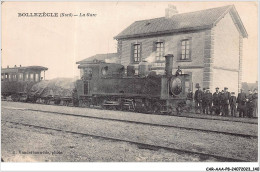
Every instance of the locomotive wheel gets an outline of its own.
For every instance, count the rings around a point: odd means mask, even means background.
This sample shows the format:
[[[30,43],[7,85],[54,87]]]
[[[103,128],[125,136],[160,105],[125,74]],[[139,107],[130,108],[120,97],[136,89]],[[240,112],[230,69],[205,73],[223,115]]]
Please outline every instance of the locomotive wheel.
[[[55,105],[59,105],[61,101],[60,99],[55,99],[54,102]]]
[[[6,100],[7,96],[5,95],[3,95],[2,99]]]
[[[160,103],[156,102],[153,106],[152,108],[152,112],[156,114],[160,114],[161,113],[161,109],[162,107]]]
[[[177,109],[176,107],[177,115],[181,115],[183,111],[183,108],[182,107],[178,105]]]
[[[15,102],[19,101],[20,100],[20,96],[16,94],[12,94],[14,95],[11,95],[11,99]]]
[[[174,107],[170,106],[168,108],[168,114],[174,116],[174,109],[173,111]]]

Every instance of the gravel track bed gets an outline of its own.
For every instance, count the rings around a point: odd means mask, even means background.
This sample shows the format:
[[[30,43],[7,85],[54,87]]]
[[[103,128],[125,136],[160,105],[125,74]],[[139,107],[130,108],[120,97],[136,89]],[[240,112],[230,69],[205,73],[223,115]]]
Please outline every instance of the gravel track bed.
[[[257,126],[258,122],[258,119],[256,118],[244,118],[228,116],[227,117],[215,115],[196,114],[195,112],[191,111],[190,113],[184,112],[183,112],[181,116],[174,115],[174,117],[191,118],[204,119],[221,121],[225,121],[243,123],[256,124]],[[101,110],[108,111],[104,109],[94,108],[80,107],[66,106],[50,104],[50,105],[41,104],[37,104],[18,102],[6,101],[2,101],[2,105],[6,105],[13,104],[18,107],[22,107],[21,108],[26,106],[31,107],[36,107],[33,105],[44,106],[45,108],[52,105],[51,109],[55,109],[56,106],[58,110],[59,107],[73,108],[82,109],[86,109]],[[169,115],[164,115],[148,114],[133,112],[120,111],[118,112],[127,113],[132,113],[136,115],[140,115],[143,116],[145,115],[152,116],[150,115],[159,117],[162,116],[167,116],[172,117]],[[111,111],[110,109],[109,111]],[[25,104],[27,105],[24,105]]]
[[[191,162],[206,161],[211,162],[216,160],[215,158],[203,159],[197,155],[183,154],[179,154],[165,151],[160,149],[161,150],[156,151],[144,149],[140,149],[136,146],[122,142],[113,142],[105,140],[97,139],[90,137],[85,137],[64,133],[21,126],[3,122],[2,125],[2,158],[7,162]],[[23,152],[32,151],[39,152],[46,151],[51,154],[25,154],[19,153],[19,151]]]
[[[159,127],[149,126],[145,126],[134,124],[128,124],[120,122],[108,121],[93,119],[82,118],[67,116],[56,116],[47,113],[20,111],[19,115],[16,110],[15,112],[4,108],[4,114],[2,111],[2,120],[26,123],[47,127],[61,129],[78,132],[117,138],[128,140],[169,147],[206,153],[248,161],[257,161],[257,139],[248,139],[239,137],[223,135],[224,134],[217,134],[194,131],[189,131],[185,130]]]
[[[2,106],[9,108],[7,106],[22,108],[27,108],[37,110],[46,111],[50,111],[60,113],[64,113],[96,117],[115,119],[127,120],[134,121],[149,123],[157,124],[170,125],[178,127],[184,127],[200,129],[209,130],[219,131],[232,133],[236,133],[248,135],[258,136],[258,125],[251,124],[247,123],[240,123],[228,121],[222,121],[207,119],[203,119],[189,118],[172,116],[152,115],[128,112],[124,112],[105,110],[91,109],[71,107],[58,106],[46,105],[33,104],[21,103],[17,103],[11,102],[11,104],[7,104],[4,101],[4,105],[2,102]]]

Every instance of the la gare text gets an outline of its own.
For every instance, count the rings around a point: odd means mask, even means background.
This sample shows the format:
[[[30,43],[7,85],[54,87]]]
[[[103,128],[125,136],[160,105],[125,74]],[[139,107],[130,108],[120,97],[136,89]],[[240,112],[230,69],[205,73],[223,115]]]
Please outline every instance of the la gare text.
[[[18,17],[96,17],[97,15],[98,14],[90,13],[81,13],[77,14],[69,13],[48,13],[44,12],[42,13],[18,13]]]

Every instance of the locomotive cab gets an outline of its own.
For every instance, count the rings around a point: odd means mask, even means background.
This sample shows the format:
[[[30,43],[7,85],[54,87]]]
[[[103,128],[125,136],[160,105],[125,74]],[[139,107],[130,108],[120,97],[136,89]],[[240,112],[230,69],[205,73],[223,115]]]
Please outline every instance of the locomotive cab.
[[[81,73],[81,79],[85,80],[89,80],[93,78],[93,79],[97,78],[115,77],[122,77],[124,74],[124,66],[120,64],[110,63],[98,62],[94,62],[92,63],[87,63],[79,65],[78,68],[80,69]]]
[[[94,87],[93,83],[96,83],[105,78],[116,78],[123,77],[124,75],[124,66],[120,64],[108,63],[106,63],[98,61],[92,61],[94,62],[83,63],[85,64],[81,64],[77,67],[80,69],[81,76],[81,80],[76,81],[76,86],[78,91],[79,97],[79,99],[84,99],[90,96],[94,93],[93,92],[97,91],[96,87]]]

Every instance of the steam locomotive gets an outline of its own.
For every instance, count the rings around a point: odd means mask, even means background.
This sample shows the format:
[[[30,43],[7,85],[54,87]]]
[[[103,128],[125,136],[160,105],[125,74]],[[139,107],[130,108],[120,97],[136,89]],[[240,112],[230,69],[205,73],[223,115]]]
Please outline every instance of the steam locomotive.
[[[139,74],[135,76],[135,72],[133,66],[127,66],[127,72],[126,76],[124,66],[120,64],[97,62],[88,63],[79,65],[78,68],[84,71],[81,80],[76,81],[76,88],[73,94],[74,105],[79,106],[101,106],[107,109],[111,109],[130,110],[139,112],[158,113],[172,113],[176,111],[179,112],[186,99],[185,86],[185,81],[189,79],[187,74],[183,74],[177,71],[175,75],[172,75],[173,63],[173,55],[170,54],[165,56],[165,75],[156,75],[155,72],[151,71],[151,66],[146,62],[141,62],[139,65]]]
[[[6,96],[11,95],[13,101],[28,101],[35,102],[39,99],[45,99],[44,103],[50,102],[50,100],[54,100],[55,104],[59,104],[63,101],[63,105],[67,105],[71,102],[74,106],[87,107],[101,107],[105,109],[125,110],[148,113],[168,113],[181,112],[181,108],[186,99],[185,87],[185,83],[189,78],[188,74],[183,74],[178,70],[175,75],[172,74],[173,64],[173,55],[170,54],[165,56],[165,75],[158,75],[153,71],[151,71],[151,66],[146,62],[141,62],[139,65],[138,75],[135,75],[135,70],[133,66],[129,65],[125,74],[125,69],[123,65],[119,64],[96,61],[81,64],[77,67],[83,72],[81,79],[76,81],[75,86],[70,97],[61,97],[61,95],[51,95],[43,97],[39,91],[37,93],[32,91],[32,86],[41,81],[41,71],[47,70],[47,68],[38,66],[33,66],[25,68],[18,68],[8,69],[9,74],[4,70],[2,70],[2,96]],[[49,98],[49,102],[45,100]]]

